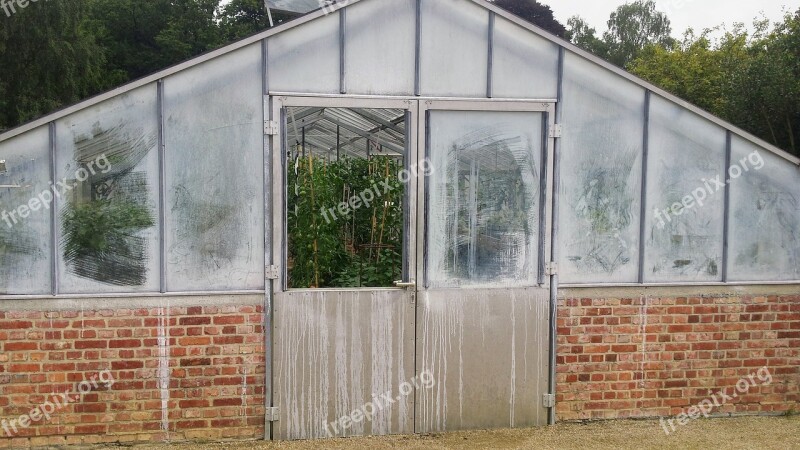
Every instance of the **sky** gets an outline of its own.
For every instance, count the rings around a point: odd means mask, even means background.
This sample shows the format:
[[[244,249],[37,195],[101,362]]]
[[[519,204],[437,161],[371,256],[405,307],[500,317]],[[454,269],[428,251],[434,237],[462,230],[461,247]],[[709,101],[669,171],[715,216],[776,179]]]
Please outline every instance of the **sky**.
[[[685,30],[691,26],[698,35],[704,28],[711,28],[724,23],[729,27],[735,22],[744,22],[751,30],[754,17],[761,17],[762,11],[771,22],[782,20],[784,10],[796,11],[800,6],[800,0],[655,0],[658,10],[666,13],[672,23],[673,37],[680,38]],[[607,28],[606,24],[611,13],[620,5],[626,3],[624,0],[539,0],[551,7],[559,21],[566,25],[568,19],[575,15],[580,15],[601,35]]]

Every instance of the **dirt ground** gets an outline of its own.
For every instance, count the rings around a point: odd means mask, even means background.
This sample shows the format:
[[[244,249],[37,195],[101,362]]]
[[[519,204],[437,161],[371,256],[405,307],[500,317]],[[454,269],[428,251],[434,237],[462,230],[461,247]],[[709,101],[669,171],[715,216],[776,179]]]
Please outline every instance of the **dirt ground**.
[[[134,450],[177,450],[200,449],[226,450],[275,449],[299,450],[312,449],[585,449],[705,449],[713,448],[726,449],[800,449],[800,416],[787,417],[756,417],[698,420],[678,428],[676,432],[666,435],[658,421],[610,421],[585,424],[560,424],[555,426],[530,429],[445,433],[433,435],[337,439],[318,441],[281,442],[275,443],[249,441],[227,443],[153,445],[135,446]]]

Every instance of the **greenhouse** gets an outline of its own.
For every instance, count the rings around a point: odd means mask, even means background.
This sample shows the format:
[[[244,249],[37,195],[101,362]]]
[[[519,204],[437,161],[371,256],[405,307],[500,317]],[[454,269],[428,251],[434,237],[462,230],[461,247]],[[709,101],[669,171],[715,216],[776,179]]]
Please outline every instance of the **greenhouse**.
[[[108,369],[117,381],[94,400],[99,413],[76,421],[61,415],[57,427],[36,423],[19,436],[135,436],[135,440],[222,438],[298,439],[544,425],[560,420],[664,416],[675,412],[661,394],[673,379],[698,379],[705,390],[732,374],[723,370],[763,359],[788,389],[741,401],[741,412],[776,412],[797,403],[800,283],[800,160],[482,0],[354,0],[330,5],[272,29],[0,134],[0,340],[34,340],[41,358],[5,349],[15,376],[0,383],[20,400],[40,371],[54,376],[46,381],[81,380]],[[663,342],[714,341],[713,349],[687,348],[686,360],[662,361]],[[630,383],[612,402],[605,401],[596,380]],[[726,329],[732,312],[745,313],[756,328]],[[765,343],[753,352],[721,345],[750,338]],[[0,400],[2,417],[20,415]],[[746,362],[725,366],[727,357]]]

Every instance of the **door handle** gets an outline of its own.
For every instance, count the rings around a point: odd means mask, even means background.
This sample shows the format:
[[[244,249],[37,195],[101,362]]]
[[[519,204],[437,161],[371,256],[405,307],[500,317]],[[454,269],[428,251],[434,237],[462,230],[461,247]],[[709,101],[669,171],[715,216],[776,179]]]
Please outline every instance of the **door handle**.
[[[401,280],[400,281],[396,281],[395,280],[394,285],[399,288],[416,289],[416,281],[413,279],[408,282],[405,282]]]

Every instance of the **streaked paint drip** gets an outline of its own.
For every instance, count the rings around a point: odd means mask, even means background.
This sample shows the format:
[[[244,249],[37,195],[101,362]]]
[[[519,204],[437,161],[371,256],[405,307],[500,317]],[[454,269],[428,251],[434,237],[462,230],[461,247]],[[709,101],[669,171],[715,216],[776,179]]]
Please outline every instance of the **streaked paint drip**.
[[[167,305],[158,309],[158,331],[159,365],[158,373],[159,381],[159,390],[161,402],[161,429],[165,433],[167,442],[169,440],[169,400],[170,396],[169,387],[170,381],[169,356],[170,352],[169,347],[169,337],[168,330],[170,318],[170,312],[169,301],[167,301]]]

